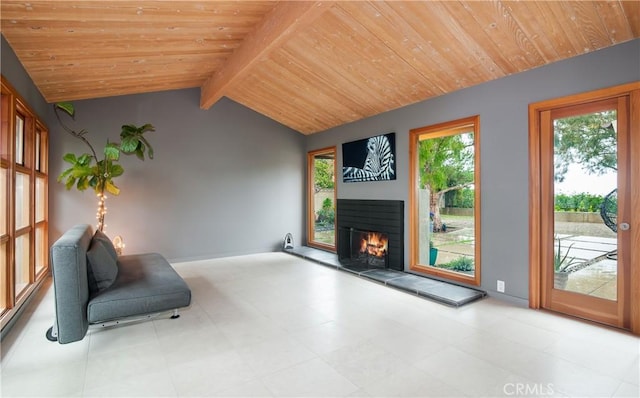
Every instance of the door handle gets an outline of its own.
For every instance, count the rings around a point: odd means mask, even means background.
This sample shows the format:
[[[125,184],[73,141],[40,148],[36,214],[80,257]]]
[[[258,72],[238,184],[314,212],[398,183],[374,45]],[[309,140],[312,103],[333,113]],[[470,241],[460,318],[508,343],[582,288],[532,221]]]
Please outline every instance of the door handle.
[[[629,223],[624,222],[619,224],[619,229],[623,231],[626,231],[630,229],[630,227]]]

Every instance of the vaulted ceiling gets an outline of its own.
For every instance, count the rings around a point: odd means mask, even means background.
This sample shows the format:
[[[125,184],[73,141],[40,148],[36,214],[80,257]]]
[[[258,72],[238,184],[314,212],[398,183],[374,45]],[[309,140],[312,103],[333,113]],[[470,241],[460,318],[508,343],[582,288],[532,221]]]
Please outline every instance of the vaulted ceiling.
[[[113,1],[1,1],[1,31],[47,101],[56,102],[196,87],[201,87],[200,108],[207,109],[225,96],[302,133],[311,134],[443,94],[640,37],[640,1],[632,1],[306,1]]]

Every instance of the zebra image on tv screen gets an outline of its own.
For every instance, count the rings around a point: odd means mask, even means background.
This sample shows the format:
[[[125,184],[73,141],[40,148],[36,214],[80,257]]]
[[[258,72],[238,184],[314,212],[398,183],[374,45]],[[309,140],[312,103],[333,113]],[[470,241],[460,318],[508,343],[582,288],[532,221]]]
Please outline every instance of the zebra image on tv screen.
[[[390,133],[365,139],[342,144],[343,158],[343,182],[383,181],[396,179],[395,158],[395,133]]]

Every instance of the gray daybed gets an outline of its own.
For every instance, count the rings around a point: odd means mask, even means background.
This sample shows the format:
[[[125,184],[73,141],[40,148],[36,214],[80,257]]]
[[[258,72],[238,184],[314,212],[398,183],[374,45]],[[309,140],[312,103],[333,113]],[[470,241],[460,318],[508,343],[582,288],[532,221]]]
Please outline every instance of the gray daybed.
[[[118,256],[109,239],[100,230],[93,234],[90,225],[83,224],[75,226],[63,234],[52,246],[50,251],[55,300],[56,317],[53,325],[46,333],[47,339],[64,344],[83,339],[90,324],[101,324],[105,326],[152,316],[162,312],[174,310],[172,318],[177,318],[177,308],[190,306],[191,292],[188,286],[161,254],[152,253]]]

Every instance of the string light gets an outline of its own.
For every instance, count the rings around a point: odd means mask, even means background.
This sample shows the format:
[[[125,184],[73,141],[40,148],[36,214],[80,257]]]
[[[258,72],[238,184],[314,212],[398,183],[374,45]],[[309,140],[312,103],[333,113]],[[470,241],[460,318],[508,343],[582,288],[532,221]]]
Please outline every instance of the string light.
[[[96,217],[98,221],[97,225],[97,229],[102,231],[106,228],[106,224],[104,224],[104,217],[107,212],[107,208],[105,205],[105,201],[108,197],[103,193],[99,193],[97,194],[98,200],[98,207],[96,215]]]
[[[122,255],[125,247],[125,244],[123,239],[122,236],[118,235],[113,239],[113,241],[114,247],[118,255]]]

